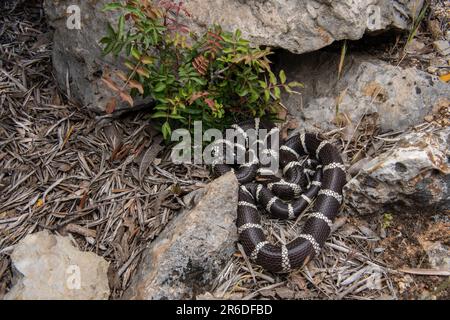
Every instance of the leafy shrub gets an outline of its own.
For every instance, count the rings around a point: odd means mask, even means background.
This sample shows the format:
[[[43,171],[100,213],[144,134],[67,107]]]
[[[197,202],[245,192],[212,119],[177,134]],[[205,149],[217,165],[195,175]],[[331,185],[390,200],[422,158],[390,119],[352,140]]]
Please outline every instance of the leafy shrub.
[[[163,1],[130,0],[125,3],[114,2],[105,6],[105,10],[121,10],[121,15],[116,28],[108,25],[107,36],[100,41],[104,44],[104,53],[117,56],[124,51],[127,57],[125,65],[130,72],[126,73],[120,71],[103,77],[103,81],[125,101],[133,106],[135,96],[151,97],[157,102],[150,116],[160,124],[165,138],[169,138],[173,128],[183,127],[191,129],[194,121],[202,121],[204,130],[211,128],[222,129],[242,119],[267,116],[273,118],[276,112],[282,89],[290,93],[302,84],[295,82],[287,83],[284,70],[277,77],[271,70],[269,57],[272,53],[269,48],[252,47],[248,40],[243,39],[239,30],[233,33],[223,31],[219,26],[214,26],[200,36],[189,32],[188,28],[181,21],[190,17],[181,2]],[[108,104],[108,111],[112,113],[117,103],[115,99]]]

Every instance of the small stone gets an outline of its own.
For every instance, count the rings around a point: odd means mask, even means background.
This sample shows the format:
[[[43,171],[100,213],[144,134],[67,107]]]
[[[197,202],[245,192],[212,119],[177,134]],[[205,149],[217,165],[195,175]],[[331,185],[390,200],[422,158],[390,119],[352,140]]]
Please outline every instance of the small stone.
[[[427,73],[428,72],[431,74],[436,74],[438,70],[439,69],[433,66],[429,66],[427,69]]]
[[[415,39],[412,39],[406,46],[406,51],[411,54],[412,53],[420,53],[420,52],[425,46],[425,44]]]
[[[423,119],[427,122],[432,122],[434,119],[435,118],[431,115],[428,115]]]
[[[446,59],[436,56],[438,57],[433,57],[430,61],[430,66],[436,67],[437,69],[441,68],[445,68],[448,64],[448,60],[447,62]]]
[[[437,75],[440,77],[445,75],[448,74],[448,70],[443,69],[439,69],[437,72]]]
[[[13,268],[15,275],[13,280],[16,284],[5,297],[6,300],[103,300],[108,299],[110,292],[107,274],[109,264],[105,259],[90,252],[83,252],[73,246],[69,238],[50,234],[47,230],[27,236],[16,245],[11,256]]]
[[[440,54],[443,56],[445,56],[450,55],[450,41],[443,40],[439,40],[434,42],[433,43],[433,44],[435,48],[438,52]]]
[[[450,270],[450,252],[448,246],[445,245],[438,241],[434,242],[426,241],[421,241],[421,244],[428,256],[428,259],[432,268],[444,270]]]
[[[441,38],[443,34],[440,26],[440,22],[437,20],[436,19],[428,21],[428,28],[430,31],[432,35],[433,39],[437,40]]]

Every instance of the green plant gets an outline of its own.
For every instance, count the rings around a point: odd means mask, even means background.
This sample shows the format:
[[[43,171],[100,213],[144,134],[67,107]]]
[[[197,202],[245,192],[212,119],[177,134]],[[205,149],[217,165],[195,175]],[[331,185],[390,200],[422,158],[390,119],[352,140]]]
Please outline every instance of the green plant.
[[[125,65],[130,72],[125,73],[121,71],[104,75],[103,80],[111,89],[117,92],[121,99],[133,106],[135,96],[151,97],[157,102],[151,113],[151,117],[157,121],[165,138],[169,139],[172,129],[180,127],[191,129],[194,121],[202,121],[203,129],[214,128],[222,129],[244,118],[265,116],[275,118],[282,89],[291,93],[302,84],[296,82],[287,83],[284,71],[279,72],[278,76],[272,72],[268,56],[272,54],[269,48],[252,47],[249,41],[243,39],[239,29],[233,33],[225,32],[218,26],[214,26],[202,35],[191,33],[181,21],[190,17],[182,2],[164,1],[129,0],[125,3],[115,2],[105,6],[105,10],[122,10],[116,29],[109,24],[106,36],[101,41],[104,45],[104,54],[118,55],[124,51],[127,58]],[[117,103],[113,99],[107,109],[112,113]]]
[[[414,39],[420,26],[426,15],[426,13],[429,7],[429,3],[427,2],[426,2],[418,14],[416,18],[415,13],[414,11],[413,15],[413,19],[406,43],[405,47],[405,49],[410,42]],[[418,8],[419,1],[415,1],[414,8]]]
[[[386,230],[387,229],[390,227],[393,221],[393,218],[392,214],[388,213],[385,213],[382,218],[381,227]]]

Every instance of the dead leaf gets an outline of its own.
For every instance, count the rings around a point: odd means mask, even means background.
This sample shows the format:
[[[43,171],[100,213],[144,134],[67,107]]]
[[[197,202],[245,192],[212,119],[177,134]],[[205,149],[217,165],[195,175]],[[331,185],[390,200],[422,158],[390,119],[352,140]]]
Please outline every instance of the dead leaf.
[[[307,288],[307,284],[303,277],[300,275],[296,274],[292,274],[291,276],[291,280],[298,288],[300,290],[305,291],[303,290],[308,290]]]
[[[64,164],[66,163],[62,164],[61,164],[58,169],[59,171],[64,172],[69,172],[72,168],[72,166],[68,164]]]
[[[441,81],[448,82],[450,81],[450,73],[448,73],[439,77]]]
[[[84,209],[86,204],[86,202],[88,199],[88,195],[89,195],[88,191],[85,191],[82,197],[81,196],[80,202],[78,208],[80,210]]]
[[[104,76],[101,80],[112,90],[117,92],[121,90],[120,89],[117,85],[111,78]]]
[[[299,127],[299,123],[298,119],[291,117],[293,118],[289,118],[289,119],[283,126],[280,131],[280,140],[283,141],[287,139],[289,132],[289,130],[295,129]]]
[[[96,234],[97,234],[95,230],[93,230],[74,224],[69,224],[63,229],[67,232],[74,233],[87,237],[96,238]]]
[[[118,77],[119,78],[123,81],[126,82],[128,81],[128,77],[125,73],[121,71],[117,71],[116,74]]]
[[[146,78],[149,78],[150,77],[150,73],[146,70],[142,68],[137,68],[136,71],[138,74]]]
[[[111,100],[107,103],[106,108],[105,110],[107,114],[112,114],[115,110],[117,106],[117,99],[115,98],[111,98]]]
[[[193,93],[189,100],[189,104],[191,105],[197,100],[200,98],[210,95],[209,94],[208,92],[196,92],[194,93]]]
[[[133,88],[138,90],[140,94],[144,94],[144,90],[143,86],[139,82],[134,80],[130,80],[128,85],[132,88]]]
[[[142,182],[144,175],[150,166],[155,160],[160,151],[164,149],[165,148],[159,144],[163,141],[163,140],[162,136],[157,136],[150,147],[148,149],[145,153],[140,164],[139,173],[139,178]]]
[[[295,297],[295,291],[292,290],[286,287],[280,287],[275,289],[277,295],[282,299],[294,299]]]
[[[126,102],[132,107],[134,104],[133,97],[132,99],[131,95],[123,91],[119,94],[121,98],[121,99]]]

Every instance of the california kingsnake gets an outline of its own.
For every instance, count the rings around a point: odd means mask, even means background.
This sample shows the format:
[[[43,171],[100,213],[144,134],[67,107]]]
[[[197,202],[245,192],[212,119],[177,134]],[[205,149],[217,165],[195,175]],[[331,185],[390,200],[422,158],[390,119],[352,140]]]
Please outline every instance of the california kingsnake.
[[[247,162],[235,170],[234,166],[223,163],[223,157],[213,164],[212,168],[215,174],[222,175],[230,170],[234,171],[240,184],[237,223],[239,239],[248,257],[269,271],[278,272],[288,272],[305,264],[319,253],[330,233],[332,224],[340,208],[342,201],[342,189],[346,182],[346,171],[341,157],[337,149],[328,142],[311,133],[301,133],[289,138],[279,149],[279,153],[270,148],[272,139],[270,137],[276,133],[278,138],[278,129],[272,124],[257,119],[232,126],[236,132],[244,138],[245,144],[228,140],[215,141],[218,147],[222,146],[225,153],[226,146],[231,147],[235,156],[238,149],[245,149]],[[268,242],[262,228],[258,205],[266,210],[272,218],[285,219],[296,219],[313,203],[313,208],[309,212],[302,232],[296,239],[285,245],[273,245]],[[249,152],[252,144],[264,144],[262,152],[278,158],[280,166],[283,172],[284,179],[277,178],[274,171],[262,177],[270,182],[263,184],[254,182],[255,178],[261,178],[261,174],[268,169],[261,166],[254,152]],[[251,129],[256,130],[267,129],[269,133],[262,139],[258,134],[252,141],[246,132]],[[300,159],[304,156],[312,157],[301,163]],[[283,200],[293,200],[288,202]]]

